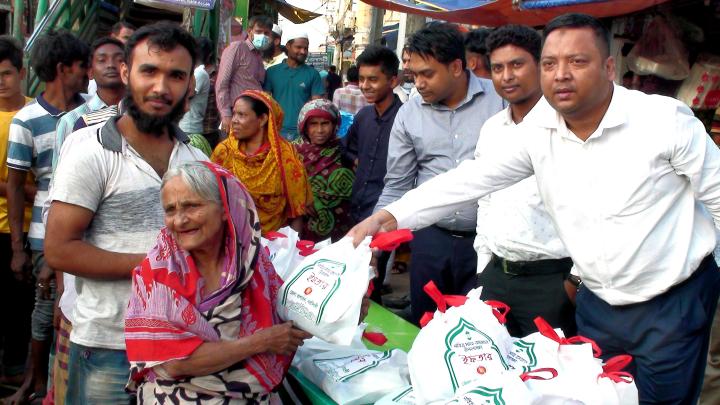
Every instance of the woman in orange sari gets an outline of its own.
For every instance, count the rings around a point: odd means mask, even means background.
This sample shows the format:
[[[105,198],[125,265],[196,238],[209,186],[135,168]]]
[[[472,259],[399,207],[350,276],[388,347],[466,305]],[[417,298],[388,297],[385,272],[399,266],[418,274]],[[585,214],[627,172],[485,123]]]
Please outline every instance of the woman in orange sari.
[[[277,102],[267,93],[255,90],[249,90],[242,93],[235,101],[233,107],[232,128],[230,136],[216,147],[211,157],[212,161],[224,167],[234,174],[246,187],[254,200],[259,216],[263,234],[273,231],[287,225],[299,232],[303,226],[303,216],[306,212],[306,206],[312,202],[312,194],[303,165],[293,146],[279,135],[279,129],[282,125],[283,113]]]

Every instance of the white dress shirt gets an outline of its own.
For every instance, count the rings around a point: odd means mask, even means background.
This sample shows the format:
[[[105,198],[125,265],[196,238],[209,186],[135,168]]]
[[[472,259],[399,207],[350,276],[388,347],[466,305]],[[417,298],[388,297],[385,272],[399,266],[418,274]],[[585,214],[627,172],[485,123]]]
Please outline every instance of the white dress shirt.
[[[647,95],[615,85],[611,103],[597,130],[584,143],[571,132],[560,115],[543,98],[516,129],[521,132],[522,142],[505,142],[484,155],[482,159],[465,161],[460,166],[425,183],[386,208],[397,220],[399,226],[417,229],[431,224],[464,204],[516,183],[535,173],[540,194],[575,265],[587,288],[611,305],[622,305],[647,301],[688,278],[714,249],[716,240],[713,219],[720,224],[720,151],[712,142],[703,125],[685,104],[667,97]],[[703,203],[713,218],[704,213]]]
[[[531,261],[566,258],[569,254],[559,237],[552,219],[546,210],[539,193],[535,176],[531,176],[507,188],[481,198],[478,202],[477,235],[474,245],[478,255],[478,273],[482,272],[490,261],[493,253],[498,256],[510,261]],[[504,142],[522,142],[522,135],[516,129],[509,106],[486,121],[481,130],[474,158],[478,159]]]

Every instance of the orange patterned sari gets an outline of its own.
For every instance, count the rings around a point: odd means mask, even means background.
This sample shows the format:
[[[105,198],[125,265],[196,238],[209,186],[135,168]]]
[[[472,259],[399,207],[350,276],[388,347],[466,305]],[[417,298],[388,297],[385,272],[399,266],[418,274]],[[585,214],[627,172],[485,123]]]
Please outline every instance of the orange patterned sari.
[[[263,234],[276,230],[286,225],[288,220],[305,214],[307,205],[312,201],[312,191],[309,186],[305,170],[297,153],[293,146],[279,135],[279,130],[282,126],[283,112],[277,102],[267,93],[255,90],[249,90],[242,93],[241,96],[248,96],[261,101],[268,107],[270,114],[267,125],[267,143],[254,154],[250,155],[241,150],[240,141],[231,135],[216,147],[211,157],[212,161],[224,167],[234,174],[246,187],[254,200],[259,216]]]

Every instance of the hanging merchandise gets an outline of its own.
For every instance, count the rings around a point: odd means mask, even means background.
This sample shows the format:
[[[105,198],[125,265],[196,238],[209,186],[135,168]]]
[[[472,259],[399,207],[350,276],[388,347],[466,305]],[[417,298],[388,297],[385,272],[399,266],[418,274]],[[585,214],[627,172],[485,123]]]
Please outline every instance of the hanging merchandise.
[[[697,110],[706,109],[715,109],[720,107],[720,56],[708,54],[701,54],[693,66],[687,79],[684,80],[677,94],[677,98],[685,103],[692,108]]]
[[[643,35],[634,46],[627,57],[627,65],[630,70],[639,75],[653,75],[670,80],[682,80],[688,77],[690,70],[687,50],[677,34],[662,16],[656,16],[644,31]]]

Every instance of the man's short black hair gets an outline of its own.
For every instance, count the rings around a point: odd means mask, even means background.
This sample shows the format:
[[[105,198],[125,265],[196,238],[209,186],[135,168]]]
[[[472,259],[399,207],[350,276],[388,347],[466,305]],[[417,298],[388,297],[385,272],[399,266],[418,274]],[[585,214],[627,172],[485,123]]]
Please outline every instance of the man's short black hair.
[[[329,65],[329,71],[333,73],[335,73],[337,69],[335,65],[331,65],[330,67]]]
[[[371,66],[380,66],[382,72],[389,78],[391,78],[398,75],[399,61],[396,55],[393,51],[386,47],[378,45],[370,45],[357,57],[356,62],[357,66],[360,67],[364,65]]]
[[[607,28],[597,19],[589,15],[578,13],[571,13],[558,16],[549,22],[545,27],[543,31],[543,38],[546,39],[550,33],[558,29],[567,28],[589,28],[594,32],[597,45],[600,50],[606,57],[610,55],[610,34]]]
[[[525,50],[532,55],[537,63],[540,58],[542,43],[542,39],[539,33],[530,27],[523,25],[510,24],[499,27],[492,31],[487,37],[486,44],[488,57],[494,50],[508,45],[512,45]]]
[[[346,73],[348,83],[349,82],[358,82],[359,80],[359,70],[357,66],[353,65],[348,68],[348,69]]]
[[[166,52],[172,51],[178,46],[182,46],[189,52],[192,59],[191,71],[196,63],[197,55],[195,38],[188,32],[178,24],[170,21],[161,21],[153,24],[146,25],[135,31],[126,44],[125,53],[125,58],[128,65],[132,65],[132,54],[135,47],[142,41],[147,39],[149,45],[155,46]]]
[[[418,54],[424,58],[431,57],[443,64],[448,65],[457,59],[461,60],[463,69],[466,69],[466,63],[463,37],[455,24],[440,22],[433,22],[417,32],[409,38],[407,46],[410,53]]]
[[[23,52],[22,48],[18,42],[12,37],[8,35],[0,36],[0,62],[7,60],[19,71],[23,68]]]
[[[111,33],[116,35],[120,33],[120,31],[124,28],[135,31],[137,28],[132,24],[128,22],[123,20],[118,22],[113,25],[111,29]]]
[[[268,16],[264,15],[256,15],[251,17],[248,23],[248,30],[252,30],[256,24],[263,28],[272,30],[274,23],[272,19]]]
[[[57,75],[57,66],[59,63],[65,66],[71,67],[75,62],[80,61],[86,64],[89,59],[90,49],[87,44],[68,31],[64,30],[51,30],[37,38],[37,43],[33,46],[30,57],[30,65],[42,82],[51,82],[55,80]]]
[[[89,58],[91,61],[97,49],[105,45],[110,44],[117,46],[123,51],[126,49],[123,43],[117,39],[110,37],[102,37],[97,39],[91,44],[90,49],[90,54]]]
[[[201,37],[197,39],[197,60],[205,65],[209,65],[213,64],[215,51],[213,42],[209,38],[205,37]]]
[[[483,55],[487,55],[488,52],[485,43],[488,36],[491,31],[489,29],[481,28],[470,31],[465,35],[464,44],[466,50],[472,52],[477,53]]]

